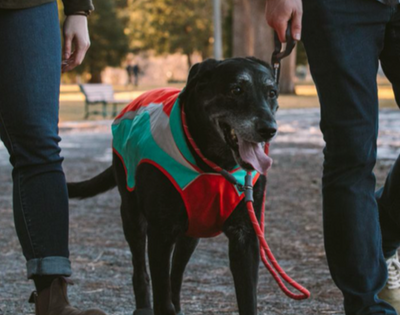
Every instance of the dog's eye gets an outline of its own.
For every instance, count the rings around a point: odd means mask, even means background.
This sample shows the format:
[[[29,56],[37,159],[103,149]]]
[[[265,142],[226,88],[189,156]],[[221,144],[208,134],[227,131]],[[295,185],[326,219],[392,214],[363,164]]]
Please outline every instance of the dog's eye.
[[[240,95],[244,92],[243,91],[241,87],[235,87],[231,89],[231,93],[236,96]]]
[[[268,93],[268,97],[271,98],[276,98],[277,96],[277,91],[273,90],[270,90]]]

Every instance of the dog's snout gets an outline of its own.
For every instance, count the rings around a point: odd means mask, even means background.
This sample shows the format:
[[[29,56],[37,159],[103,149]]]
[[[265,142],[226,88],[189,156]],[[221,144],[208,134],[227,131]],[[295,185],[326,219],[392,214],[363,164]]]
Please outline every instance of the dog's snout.
[[[268,123],[261,121],[256,124],[256,130],[259,135],[265,140],[268,140],[272,138],[276,135],[277,131],[277,126],[274,124]]]

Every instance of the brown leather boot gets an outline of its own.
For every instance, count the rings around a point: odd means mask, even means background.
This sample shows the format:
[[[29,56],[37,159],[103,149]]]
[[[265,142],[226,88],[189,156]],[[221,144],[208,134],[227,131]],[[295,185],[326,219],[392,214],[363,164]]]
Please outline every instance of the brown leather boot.
[[[103,311],[95,309],[85,310],[87,311],[81,311],[71,306],[68,299],[67,294],[67,284],[73,284],[71,280],[63,277],[59,277],[53,281],[50,287],[40,292],[38,295],[37,292],[33,292],[29,301],[30,302],[35,304],[35,314],[38,315],[106,315]]]

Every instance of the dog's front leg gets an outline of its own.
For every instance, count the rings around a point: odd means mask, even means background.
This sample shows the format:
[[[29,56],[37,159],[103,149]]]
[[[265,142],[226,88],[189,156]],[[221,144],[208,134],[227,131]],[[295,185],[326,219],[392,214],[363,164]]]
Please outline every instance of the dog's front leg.
[[[149,262],[151,274],[153,293],[154,311],[155,315],[176,315],[174,307],[171,300],[170,269],[170,262],[171,254],[175,240],[171,235],[164,233],[159,229],[149,226],[148,235],[148,246]]]
[[[235,228],[229,229],[225,232],[229,239],[229,252],[230,266],[234,281],[239,311],[240,315],[257,315],[257,289],[258,277],[259,261],[260,259],[258,241],[254,232],[248,227],[240,226]]]
[[[176,244],[173,256],[172,264],[171,277],[172,299],[175,308],[178,315],[183,314],[181,310],[180,296],[183,276],[186,266],[189,262],[190,258],[199,242],[200,240],[186,236],[181,236],[178,240]]]

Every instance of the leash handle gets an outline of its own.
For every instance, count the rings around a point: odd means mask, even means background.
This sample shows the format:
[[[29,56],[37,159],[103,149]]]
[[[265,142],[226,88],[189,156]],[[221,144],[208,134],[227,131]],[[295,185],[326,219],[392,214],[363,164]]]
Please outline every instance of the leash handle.
[[[288,26],[286,32],[286,45],[285,50],[282,51],[282,44],[280,40],[276,31],[274,33],[274,38],[275,48],[273,54],[272,53],[271,63],[274,69],[275,81],[278,86],[279,83],[281,63],[281,60],[291,54],[297,42],[293,39],[291,29],[291,27],[292,23],[290,19],[288,22]]]

